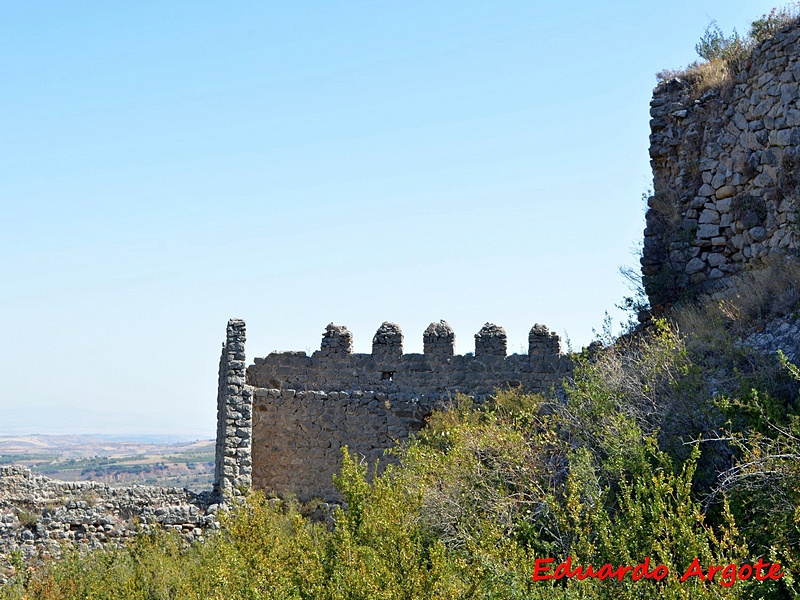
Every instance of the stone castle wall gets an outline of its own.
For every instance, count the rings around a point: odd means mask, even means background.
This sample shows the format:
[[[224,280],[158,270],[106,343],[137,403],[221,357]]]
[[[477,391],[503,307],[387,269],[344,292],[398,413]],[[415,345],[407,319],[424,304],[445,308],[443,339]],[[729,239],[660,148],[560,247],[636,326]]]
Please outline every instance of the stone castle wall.
[[[341,446],[346,446],[372,464],[379,459],[385,461],[384,451],[423,427],[425,417],[435,408],[447,404],[459,391],[481,401],[500,389],[517,386],[528,392],[550,393],[571,370],[571,361],[561,353],[559,337],[540,324],[529,332],[529,354],[507,356],[506,332],[500,327],[487,323],[475,336],[475,354],[454,355],[455,334],[446,322],[432,323],[423,334],[423,354],[405,354],[402,347],[403,335],[397,324],[384,322],[374,336],[372,354],[353,354],[353,336],[345,327],[328,324],[319,350],[309,356],[304,352],[275,352],[264,358],[258,358],[247,368],[246,387],[253,400],[252,457],[252,487],[282,494],[292,493],[302,500],[337,497],[331,480],[341,464]]]
[[[650,154],[654,177],[654,193],[648,202],[642,268],[646,290],[653,306],[665,304],[688,295],[721,290],[733,274],[776,253],[794,252],[798,247],[797,213],[800,176],[800,27],[786,28],[758,46],[730,86],[707,91],[698,96],[688,78],[674,78],[656,87],[651,104]]]
[[[376,461],[387,462],[384,451],[423,427],[425,418],[435,405],[427,401],[401,394],[388,394],[381,392],[312,392],[257,388],[254,397],[253,440],[253,488],[282,494],[290,493],[303,501],[315,498],[330,499],[336,497],[332,479],[341,466],[341,447],[347,445],[350,451],[364,458],[371,468]]]

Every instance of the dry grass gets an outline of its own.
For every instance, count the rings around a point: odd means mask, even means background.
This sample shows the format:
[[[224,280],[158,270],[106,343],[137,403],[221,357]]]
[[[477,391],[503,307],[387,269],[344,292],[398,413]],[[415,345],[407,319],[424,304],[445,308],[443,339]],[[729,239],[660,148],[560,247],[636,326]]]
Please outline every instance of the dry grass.
[[[738,73],[744,66],[757,46],[776,35],[781,30],[797,26],[800,21],[800,2],[793,2],[781,8],[774,8],[760,18],[753,21],[746,36],[740,37],[735,30],[729,38],[725,36],[713,20],[696,48],[706,62],[694,62],[684,69],[676,70],[663,70],[656,75],[659,85],[676,77],[687,80],[690,84],[693,96],[697,98],[709,90],[719,90],[725,97],[732,90]]]
[[[682,221],[682,217],[677,196],[674,191],[669,190],[662,192],[658,192],[648,199],[648,204],[650,211],[650,215],[654,220],[652,224],[655,228],[657,233],[674,233],[679,228]]]
[[[16,512],[19,523],[23,526],[29,527],[34,525],[38,523],[39,519],[38,513],[34,510],[30,510],[23,508],[18,508]]]
[[[674,70],[663,70],[656,74],[658,85],[677,77],[689,83],[693,98],[697,99],[709,90],[717,90],[724,95],[731,91],[735,82],[735,77],[732,76],[731,70],[724,59],[715,59],[707,62],[694,62],[684,69]]]
[[[691,76],[693,80],[693,88],[698,96],[711,89],[717,89],[724,95],[733,86],[734,80],[732,76],[730,67],[722,60],[715,60],[703,63],[695,63],[691,68]]]
[[[731,278],[728,288],[721,295],[714,298],[706,296],[691,304],[677,307],[673,310],[672,318],[680,330],[694,339],[696,343],[712,344],[724,336],[732,335],[744,337],[760,329],[771,319],[789,314],[797,310],[800,305],[800,263],[782,255],[770,256],[762,265],[757,265]]]
[[[719,301],[719,310],[735,325],[744,330],[761,327],[767,321],[773,318],[791,313],[797,309],[800,301],[800,263],[781,254],[770,258],[762,267],[754,267],[734,278],[725,297]]]

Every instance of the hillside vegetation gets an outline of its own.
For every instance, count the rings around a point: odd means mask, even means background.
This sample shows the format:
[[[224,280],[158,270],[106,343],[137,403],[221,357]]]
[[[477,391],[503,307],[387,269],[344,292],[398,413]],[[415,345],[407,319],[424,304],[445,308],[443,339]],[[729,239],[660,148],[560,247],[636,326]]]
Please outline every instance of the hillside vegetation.
[[[334,527],[303,515],[314,508],[252,494],[225,518],[220,533],[190,547],[166,532],[141,536],[125,548],[75,555],[33,571],[20,567],[14,579],[0,590],[1,598],[199,598],[794,598],[800,591],[796,578],[800,570],[800,428],[796,367],[775,358],[766,358],[735,341],[730,321],[707,319],[703,330],[686,336],[666,320],[594,354],[576,357],[576,373],[560,400],[509,391],[498,393],[491,406],[477,407],[461,396],[449,410],[435,413],[417,439],[398,450],[400,466],[386,466],[372,482],[366,481],[366,466],[345,451],[337,483],[346,503],[334,513]],[[532,581],[537,559],[554,558],[553,566],[569,557],[574,565],[636,566],[648,557],[651,565],[666,565],[670,574],[662,580],[571,579]],[[709,583],[696,576],[678,581],[696,558],[700,565],[754,564],[759,560],[781,563],[782,579],[738,581],[728,570]]]

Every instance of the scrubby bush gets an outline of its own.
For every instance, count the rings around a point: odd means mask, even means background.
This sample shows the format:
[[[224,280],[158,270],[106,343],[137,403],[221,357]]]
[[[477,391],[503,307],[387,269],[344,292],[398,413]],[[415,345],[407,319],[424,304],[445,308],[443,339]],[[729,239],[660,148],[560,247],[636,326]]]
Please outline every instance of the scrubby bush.
[[[750,546],[784,565],[787,575],[782,584],[796,597],[800,594],[800,586],[796,576],[800,571],[800,456],[800,399],[796,396],[788,404],[755,389],[751,389],[749,396],[734,398],[722,397],[719,403],[731,418],[726,429],[725,441],[733,444],[739,455],[735,465],[720,474],[713,493],[707,500],[708,505],[723,495],[729,500],[741,523],[740,528]],[[800,381],[800,370],[779,352],[780,361],[793,380]]]
[[[771,38],[782,28],[797,22],[800,12],[800,3],[794,2],[782,8],[774,8],[767,14],[752,22],[747,34],[741,37],[735,29],[727,36],[713,19],[706,28],[701,39],[694,48],[704,62],[696,62],[681,70],[664,70],[657,74],[658,81],[663,82],[676,77],[686,78],[691,84],[696,94],[700,94],[710,89],[729,89],[736,75],[742,68],[756,46],[767,39]]]
[[[749,38],[741,38],[735,29],[730,36],[726,36],[714,20],[707,27],[700,41],[695,47],[697,54],[706,61],[722,61],[731,66],[742,60],[746,54],[749,46]]]
[[[760,18],[752,22],[749,33],[749,37],[757,43],[774,36],[779,29],[791,23],[795,23],[800,15],[800,2],[793,2],[781,8],[773,8],[770,12],[765,14]]]

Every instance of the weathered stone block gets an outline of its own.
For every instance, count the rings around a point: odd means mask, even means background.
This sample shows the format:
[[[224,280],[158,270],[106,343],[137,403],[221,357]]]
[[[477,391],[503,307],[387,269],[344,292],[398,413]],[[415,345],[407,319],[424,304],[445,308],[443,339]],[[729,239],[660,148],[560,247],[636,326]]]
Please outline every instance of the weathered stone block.
[[[709,239],[718,236],[720,229],[718,225],[710,224],[703,224],[698,227],[697,234],[697,238],[702,239]]]
[[[699,272],[703,271],[705,269],[706,265],[701,259],[697,258],[693,258],[686,266],[685,270],[688,275],[692,275]]]
[[[736,187],[729,185],[727,185],[720,188],[716,191],[716,198],[719,200],[725,199],[734,196],[736,193]]]
[[[700,215],[698,219],[698,224],[720,224],[720,214],[715,210],[709,209],[705,209]]]

